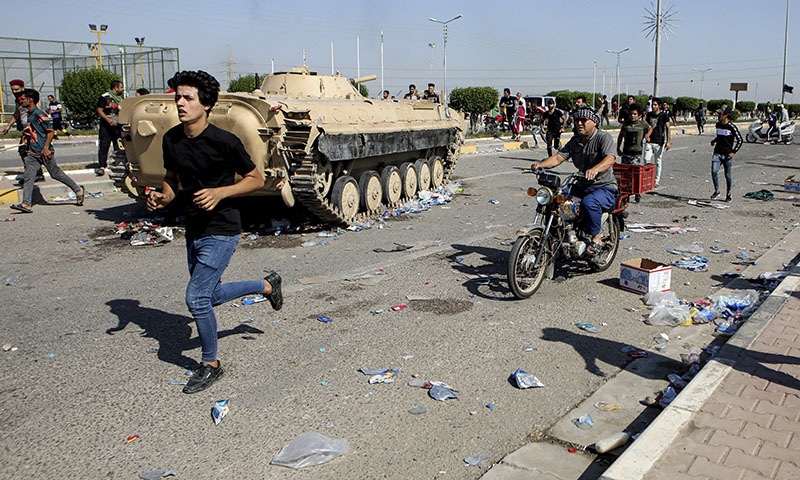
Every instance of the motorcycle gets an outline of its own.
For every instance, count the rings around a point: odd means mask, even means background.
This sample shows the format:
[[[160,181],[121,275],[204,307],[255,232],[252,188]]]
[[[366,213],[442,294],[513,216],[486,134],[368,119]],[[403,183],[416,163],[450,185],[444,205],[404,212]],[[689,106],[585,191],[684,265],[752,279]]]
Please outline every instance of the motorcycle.
[[[584,230],[579,216],[580,198],[569,198],[573,187],[580,182],[588,182],[581,172],[572,173],[562,182],[558,173],[550,173],[540,170],[536,172],[539,188],[528,187],[528,195],[536,198],[537,205],[533,223],[520,229],[509,257],[507,272],[508,283],[514,296],[520,299],[528,298],[540,287],[544,279],[554,277],[556,263],[578,260],[586,261],[593,272],[603,272],[613,263],[619,247],[620,233],[624,229],[629,193],[619,193],[613,207],[602,214],[602,250],[595,255],[589,255],[586,250],[591,240]]]
[[[748,143],[754,143],[760,140],[763,141],[770,141],[776,143],[780,143],[789,144],[793,143],[793,135],[795,127],[794,122],[784,122],[777,127],[771,134],[769,139],[766,138],[766,131],[761,121],[762,120],[755,120],[749,127],[745,139]]]

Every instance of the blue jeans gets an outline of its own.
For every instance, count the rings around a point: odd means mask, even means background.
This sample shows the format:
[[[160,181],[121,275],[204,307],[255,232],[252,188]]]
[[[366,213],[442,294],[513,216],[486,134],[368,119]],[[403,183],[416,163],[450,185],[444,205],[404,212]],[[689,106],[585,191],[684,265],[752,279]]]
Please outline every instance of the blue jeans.
[[[202,347],[202,362],[215,362],[217,355],[217,323],[213,307],[248,294],[262,294],[264,287],[263,280],[256,280],[225,283],[221,283],[221,277],[238,243],[240,235],[231,236],[213,235],[187,240],[187,256],[190,278],[186,291],[186,304],[196,323]]]
[[[601,232],[601,224],[603,211],[611,209],[616,201],[616,189],[608,187],[599,187],[581,192],[573,190],[573,195],[578,196],[582,196],[580,211],[580,215],[584,222],[584,226],[588,235],[593,236]]]
[[[732,186],[732,165],[733,159],[730,159],[723,155],[719,154],[714,154],[712,160],[712,179],[714,186],[715,192],[719,192],[719,184],[718,175],[721,164],[724,168],[725,176],[727,188],[727,192],[730,193]]]

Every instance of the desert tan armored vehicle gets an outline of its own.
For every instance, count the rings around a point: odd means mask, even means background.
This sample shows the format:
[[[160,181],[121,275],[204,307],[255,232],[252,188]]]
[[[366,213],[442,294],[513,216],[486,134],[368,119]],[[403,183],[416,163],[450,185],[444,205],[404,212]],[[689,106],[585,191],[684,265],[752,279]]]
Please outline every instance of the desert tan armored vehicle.
[[[376,78],[372,76],[351,80],[339,75],[318,75],[303,67],[296,67],[289,72],[268,75],[259,89],[249,93],[222,93],[209,118],[210,122],[238,136],[267,183],[258,194],[281,196],[286,205],[293,206],[297,201],[326,223],[346,224],[373,216],[414,196],[417,191],[439,187],[448,179],[459,155],[465,129],[462,114],[445,106],[425,100],[379,100],[362,97],[355,84]],[[160,188],[164,173],[161,147],[163,134],[179,122],[173,96],[166,94],[135,97],[123,101],[120,116],[128,165],[124,184],[133,196],[143,197],[147,187]]]

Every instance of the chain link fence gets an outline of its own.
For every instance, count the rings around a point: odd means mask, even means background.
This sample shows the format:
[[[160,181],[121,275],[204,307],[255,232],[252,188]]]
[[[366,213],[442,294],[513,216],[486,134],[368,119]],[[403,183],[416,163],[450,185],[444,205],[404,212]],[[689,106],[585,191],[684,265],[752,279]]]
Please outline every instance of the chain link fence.
[[[59,90],[65,72],[88,68],[102,68],[117,73],[122,79],[126,90],[125,97],[133,96],[138,88],[146,88],[152,92],[163,92],[167,90],[166,82],[180,69],[178,48],[143,45],[125,45],[105,43],[58,41],[0,37],[0,117],[0,123],[5,123],[12,115],[15,107],[14,98],[10,90],[9,81],[13,79],[22,79],[27,87],[38,89],[43,99],[50,94],[60,99]]]

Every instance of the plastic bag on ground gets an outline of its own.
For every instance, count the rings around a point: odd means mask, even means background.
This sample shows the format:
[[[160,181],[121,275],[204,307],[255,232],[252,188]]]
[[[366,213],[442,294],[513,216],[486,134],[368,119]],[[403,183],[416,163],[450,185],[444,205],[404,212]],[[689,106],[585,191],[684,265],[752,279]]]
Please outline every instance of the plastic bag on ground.
[[[679,305],[679,301],[675,293],[671,291],[667,292],[650,292],[642,296],[642,300],[648,305]]]
[[[348,453],[349,449],[349,442],[345,439],[332,439],[320,434],[316,432],[306,432],[301,434],[281,449],[281,450],[269,463],[296,469],[323,464],[337,457]]]
[[[758,291],[751,289],[746,290],[736,290],[727,295],[721,294],[714,294],[709,297],[713,304],[713,308],[716,312],[723,313],[728,312],[732,314],[740,314],[745,318],[757,308],[759,301]]]
[[[677,326],[691,319],[691,313],[689,305],[656,305],[651,312],[649,316],[644,322],[650,325],[671,326]]]

